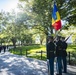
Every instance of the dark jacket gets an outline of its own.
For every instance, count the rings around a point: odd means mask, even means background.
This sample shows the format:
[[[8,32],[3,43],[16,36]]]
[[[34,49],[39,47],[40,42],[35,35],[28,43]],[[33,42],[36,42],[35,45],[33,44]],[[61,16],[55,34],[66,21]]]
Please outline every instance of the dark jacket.
[[[66,53],[67,45],[67,44],[64,40],[62,43],[62,54],[63,52],[62,56],[67,56],[67,51]]]
[[[63,52],[62,54],[62,41],[60,39],[57,43],[56,41],[56,56],[62,56]]]
[[[48,59],[55,56],[55,52],[54,54],[55,50],[55,44],[52,42],[51,42],[47,44],[47,57]]]
[[[0,46],[0,50],[2,50],[2,46]]]

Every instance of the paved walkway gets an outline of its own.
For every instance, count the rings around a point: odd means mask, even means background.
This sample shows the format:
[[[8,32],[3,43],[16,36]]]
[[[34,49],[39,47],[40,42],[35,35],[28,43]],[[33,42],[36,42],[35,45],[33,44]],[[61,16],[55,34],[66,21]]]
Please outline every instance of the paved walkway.
[[[35,59],[29,58],[22,56],[15,55],[8,52],[4,53],[1,53],[0,56],[0,75],[48,75],[47,68],[47,62],[45,61],[43,61]],[[62,74],[65,75],[76,75],[76,66],[69,66],[68,64],[68,73],[66,74]],[[55,68],[55,72],[56,74],[56,70]]]

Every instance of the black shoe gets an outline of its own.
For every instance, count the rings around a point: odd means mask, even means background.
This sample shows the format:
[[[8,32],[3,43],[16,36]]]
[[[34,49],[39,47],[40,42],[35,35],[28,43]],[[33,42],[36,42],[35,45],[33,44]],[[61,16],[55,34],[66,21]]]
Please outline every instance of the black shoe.
[[[68,73],[65,71],[63,71],[63,73]]]
[[[55,74],[58,75],[60,74]]]
[[[68,72],[64,72],[62,73],[66,73]]]
[[[58,75],[60,74],[55,74]]]
[[[63,75],[61,74],[55,74],[58,75]]]

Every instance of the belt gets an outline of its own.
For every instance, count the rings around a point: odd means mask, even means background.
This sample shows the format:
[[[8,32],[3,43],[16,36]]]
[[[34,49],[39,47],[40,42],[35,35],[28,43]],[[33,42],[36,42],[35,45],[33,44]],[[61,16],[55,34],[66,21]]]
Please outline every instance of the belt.
[[[53,52],[55,51],[51,51],[49,52]]]

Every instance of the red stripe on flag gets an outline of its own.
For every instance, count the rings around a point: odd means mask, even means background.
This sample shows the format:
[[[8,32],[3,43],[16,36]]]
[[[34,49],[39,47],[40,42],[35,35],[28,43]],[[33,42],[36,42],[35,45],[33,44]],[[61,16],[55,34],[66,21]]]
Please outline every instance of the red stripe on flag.
[[[60,20],[56,22],[52,25],[56,30],[59,30],[61,27],[61,20]]]

